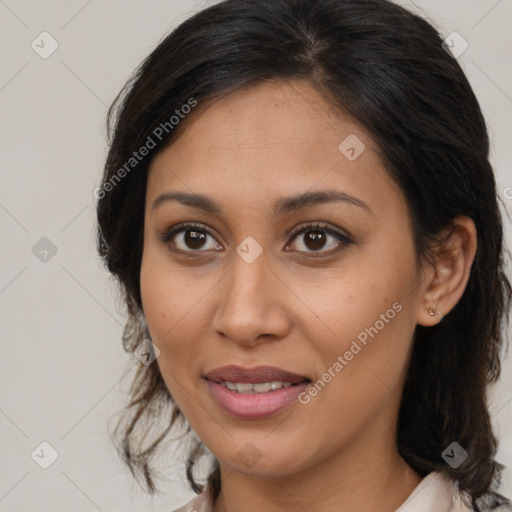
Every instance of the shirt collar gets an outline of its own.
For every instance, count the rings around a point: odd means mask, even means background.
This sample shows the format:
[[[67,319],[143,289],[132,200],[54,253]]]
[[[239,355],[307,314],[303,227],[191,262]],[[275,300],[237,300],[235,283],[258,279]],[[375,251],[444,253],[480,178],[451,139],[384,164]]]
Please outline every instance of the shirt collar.
[[[453,500],[455,482],[439,472],[432,472],[423,479],[412,492],[407,499],[395,512],[429,512],[433,511],[440,512],[451,512]]]
[[[412,492],[406,500],[395,512],[452,512],[453,497],[455,490],[455,482],[441,473],[436,472],[432,472],[423,479]],[[212,512],[214,500],[208,485],[205,490],[187,504],[186,511],[203,512]],[[175,512],[181,512],[181,508]]]

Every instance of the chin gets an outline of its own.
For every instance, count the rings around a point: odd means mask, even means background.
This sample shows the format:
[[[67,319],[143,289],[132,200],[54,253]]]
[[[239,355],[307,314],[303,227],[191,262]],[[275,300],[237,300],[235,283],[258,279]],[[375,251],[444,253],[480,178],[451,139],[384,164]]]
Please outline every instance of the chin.
[[[284,448],[277,450],[272,447],[260,450],[252,442],[247,442],[239,449],[225,457],[221,457],[219,460],[231,469],[241,474],[267,478],[270,476],[277,478],[285,477],[301,471],[301,466],[305,462],[303,458],[299,459],[296,456],[302,453],[300,451]]]

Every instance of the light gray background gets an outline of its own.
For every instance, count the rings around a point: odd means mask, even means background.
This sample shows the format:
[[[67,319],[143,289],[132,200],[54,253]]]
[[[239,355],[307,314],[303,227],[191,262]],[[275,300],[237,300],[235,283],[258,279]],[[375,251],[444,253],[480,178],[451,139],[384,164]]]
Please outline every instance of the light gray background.
[[[119,343],[124,315],[112,282],[96,257],[93,189],[97,186],[106,152],[105,111],[136,65],[171,28],[208,3],[193,1],[92,0],[46,1],[0,0],[1,67],[0,71],[1,145],[1,176],[0,199],[1,244],[0,307],[2,334],[0,405],[0,511],[106,511],[147,510],[170,511],[195,495],[185,484],[183,465],[169,452],[165,457],[169,479],[165,495],[152,501],[136,485],[120,461],[107,434],[107,420],[124,405],[129,378],[121,379],[130,361]],[[512,0],[416,0],[416,4],[402,3],[431,17],[445,36],[456,30],[470,45],[459,58],[481,103],[490,128],[499,190],[509,212],[512,204],[511,135],[512,103],[511,39]],[[501,441],[498,460],[512,468],[512,364],[509,357],[492,401],[493,420]],[[42,441],[47,441],[58,451],[58,459],[47,469],[41,469],[30,456]],[[30,46],[43,30],[49,32],[60,46],[48,59],[42,59]],[[45,264],[32,253],[33,246],[43,237],[48,237],[58,250]],[[506,470],[503,492],[512,498],[511,470]],[[511,222],[506,218],[507,241],[510,247]]]

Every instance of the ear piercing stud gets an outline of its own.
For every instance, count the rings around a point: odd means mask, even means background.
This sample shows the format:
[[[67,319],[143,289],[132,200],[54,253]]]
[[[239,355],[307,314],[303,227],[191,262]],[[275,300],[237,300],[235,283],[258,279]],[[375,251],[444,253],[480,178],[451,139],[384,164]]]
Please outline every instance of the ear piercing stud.
[[[431,316],[440,316],[442,321],[443,318],[443,316],[440,312],[440,311],[432,307],[429,307],[428,311]]]

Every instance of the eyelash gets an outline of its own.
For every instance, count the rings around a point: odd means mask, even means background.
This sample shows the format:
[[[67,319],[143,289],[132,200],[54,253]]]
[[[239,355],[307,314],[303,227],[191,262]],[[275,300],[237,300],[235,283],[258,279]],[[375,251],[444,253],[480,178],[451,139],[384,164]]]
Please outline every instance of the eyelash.
[[[317,251],[289,251],[292,252],[304,253],[309,256],[316,257],[328,257],[342,250],[353,243],[352,239],[348,235],[328,227],[325,223],[318,222],[302,226],[292,231],[289,236],[292,241],[302,234],[311,231],[322,231],[337,238],[343,246],[326,251],[321,250]],[[214,235],[208,230],[204,224],[196,223],[182,223],[163,230],[158,236],[159,240],[165,244],[169,244],[170,240],[177,234],[186,231],[191,230],[203,232],[215,239]],[[181,253],[187,256],[193,257],[200,253],[205,253],[208,251],[196,250],[171,249],[172,251]]]

